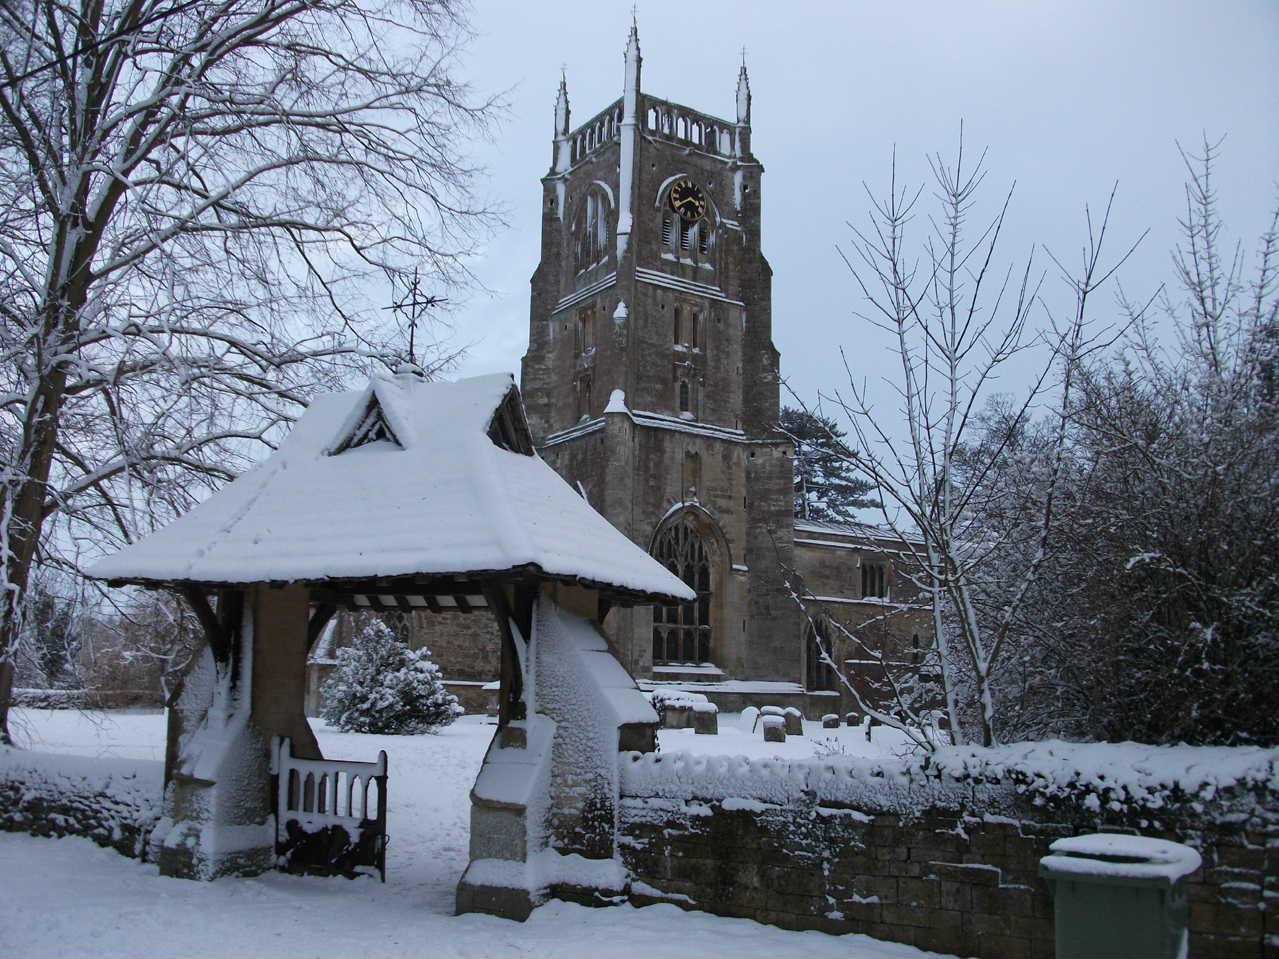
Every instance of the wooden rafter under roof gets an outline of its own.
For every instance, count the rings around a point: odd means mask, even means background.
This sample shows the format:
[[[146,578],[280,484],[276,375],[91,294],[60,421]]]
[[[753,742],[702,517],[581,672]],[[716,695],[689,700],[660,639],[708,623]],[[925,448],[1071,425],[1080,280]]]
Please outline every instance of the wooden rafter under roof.
[[[479,571],[438,576],[418,575],[413,576],[305,581],[266,581],[254,584],[271,588],[302,584],[310,589],[312,605],[352,609],[395,609],[413,611],[464,611],[459,596],[471,607],[484,609],[488,604],[484,594],[486,589],[505,586],[532,587],[542,581],[589,588],[608,594],[611,605],[625,606],[652,603],[652,594],[642,591],[629,590],[583,578],[549,575],[532,565],[509,570]],[[171,589],[208,595],[249,583],[195,582],[183,580],[114,579],[106,581],[109,587],[138,586],[148,589]]]

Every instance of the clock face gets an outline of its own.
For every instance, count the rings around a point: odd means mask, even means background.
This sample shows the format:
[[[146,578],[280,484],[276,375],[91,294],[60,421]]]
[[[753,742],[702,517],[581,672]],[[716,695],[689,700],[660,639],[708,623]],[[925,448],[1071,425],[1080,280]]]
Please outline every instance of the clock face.
[[[669,203],[672,209],[684,220],[691,223],[697,221],[705,214],[707,207],[707,201],[700,188],[690,179],[685,177],[677,181],[671,188],[669,195]]]

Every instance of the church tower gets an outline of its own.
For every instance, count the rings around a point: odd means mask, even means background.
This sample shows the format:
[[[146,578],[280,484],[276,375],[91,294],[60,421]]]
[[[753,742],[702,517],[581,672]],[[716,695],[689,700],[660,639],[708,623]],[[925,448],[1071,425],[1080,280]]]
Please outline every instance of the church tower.
[[[751,94],[744,63],[737,79],[735,121],[726,120],[642,93],[640,44],[633,24],[625,50],[622,96],[577,127],[571,124],[567,85],[562,79],[555,107],[552,166],[543,180],[541,260],[532,280],[529,347],[522,366],[522,392],[540,454],[606,518],[695,587],[700,599],[680,606],[613,610],[607,623],[610,637],[635,676],[676,679],[801,680],[797,615],[780,570],[793,564],[792,445],[777,430],[779,407],[778,353],[771,339],[771,270],[760,248],[761,165],[751,151]]]

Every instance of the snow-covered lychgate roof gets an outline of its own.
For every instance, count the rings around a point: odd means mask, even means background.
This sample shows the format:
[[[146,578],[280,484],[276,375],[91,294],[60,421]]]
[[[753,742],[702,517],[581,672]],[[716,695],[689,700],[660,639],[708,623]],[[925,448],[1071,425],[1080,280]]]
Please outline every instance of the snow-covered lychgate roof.
[[[244,584],[258,582],[317,582],[414,576],[489,574],[525,570],[648,597],[694,598],[683,583],[599,515],[533,451],[513,378],[503,373],[453,382],[427,382],[410,375],[376,378],[364,390],[317,397],[275,453],[163,529],[94,565],[89,573],[96,578],[139,584]]]

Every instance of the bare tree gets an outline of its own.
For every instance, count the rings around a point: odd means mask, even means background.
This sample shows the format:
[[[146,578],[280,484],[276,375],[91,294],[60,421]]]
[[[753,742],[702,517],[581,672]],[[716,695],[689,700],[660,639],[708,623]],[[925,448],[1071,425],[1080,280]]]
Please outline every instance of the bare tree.
[[[344,372],[401,355],[386,323],[367,323],[360,280],[370,273],[402,278],[421,268],[441,287],[464,281],[474,233],[490,216],[473,200],[460,138],[490,121],[494,103],[477,99],[456,77],[454,53],[467,32],[455,0],[85,0],[0,3],[0,335],[0,569],[0,741],[5,741],[14,649],[33,563],[76,571],[81,557],[125,541],[237,473],[302,409],[315,389],[341,382]]]
[[[1134,321],[1119,356],[1102,356],[1082,365],[1072,427],[1078,481],[1067,504],[1069,537],[1063,541],[1058,571],[1027,619],[1028,634],[1043,637],[1029,662],[1039,666],[1042,655],[1073,647],[1095,667],[1080,675],[1062,674],[1064,693],[1087,708],[1086,735],[1157,742],[1272,743],[1279,739],[1279,725],[1271,704],[1279,684],[1279,405],[1273,387],[1279,328],[1279,211],[1273,213],[1252,257],[1226,243],[1216,204],[1214,169],[1218,145],[1206,141],[1199,155],[1183,154],[1188,176],[1181,243],[1173,256],[1174,279],[1156,300],[1157,310],[1128,307]]]
[[[1075,308],[1070,318],[1033,327],[1031,313],[1039,302],[1043,276],[1035,273],[1032,256],[1021,270],[996,267],[996,255],[1012,194],[1011,188],[993,215],[974,229],[970,222],[984,177],[984,154],[971,166],[965,156],[962,140],[953,164],[937,156],[929,158],[939,208],[922,242],[914,247],[912,229],[923,186],[914,191],[898,188],[895,159],[888,194],[873,203],[868,227],[852,226],[854,239],[845,258],[865,304],[860,317],[892,334],[897,372],[893,382],[901,404],[894,418],[874,409],[866,388],[847,365],[850,388],[825,399],[843,409],[855,440],[851,464],[881,492],[883,523],[898,542],[908,576],[930,604],[946,706],[955,738],[963,741],[965,716],[972,716],[979,742],[993,745],[998,737],[994,681],[1007,639],[1048,555],[1076,365],[1097,343],[1089,338],[1087,308],[1091,296],[1118,267],[1103,268],[1101,254],[1110,208],[1095,229],[1090,217],[1088,243],[1078,272],[1061,271],[1074,292]],[[974,521],[982,514],[988,468],[1004,454],[999,442],[959,470],[960,452],[970,445],[978,417],[997,377],[1014,359],[1036,371],[1012,411],[1018,421],[1046,403],[1054,423],[1047,466],[1036,489],[1026,492],[1035,504],[1032,519],[994,538]],[[979,606],[976,586],[990,557],[1000,554],[1012,534],[1023,539],[1025,561],[1014,571],[1007,568],[1002,605],[989,616]],[[960,694],[966,684],[973,708],[964,710]]]

